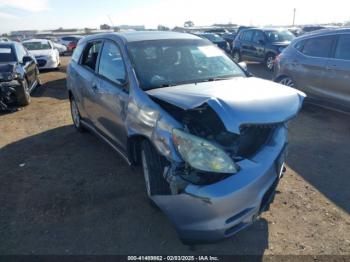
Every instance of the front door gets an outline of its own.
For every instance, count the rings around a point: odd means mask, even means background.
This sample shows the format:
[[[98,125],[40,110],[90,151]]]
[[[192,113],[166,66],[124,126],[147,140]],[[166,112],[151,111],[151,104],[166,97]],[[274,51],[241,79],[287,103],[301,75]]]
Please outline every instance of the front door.
[[[127,131],[125,123],[127,109],[129,96],[128,84],[126,71],[122,55],[117,43],[109,40],[106,40],[103,45],[99,62],[98,70],[98,76],[99,78],[98,85],[95,96],[96,106],[96,113],[94,121],[94,125],[124,153],[126,153],[127,135]]]

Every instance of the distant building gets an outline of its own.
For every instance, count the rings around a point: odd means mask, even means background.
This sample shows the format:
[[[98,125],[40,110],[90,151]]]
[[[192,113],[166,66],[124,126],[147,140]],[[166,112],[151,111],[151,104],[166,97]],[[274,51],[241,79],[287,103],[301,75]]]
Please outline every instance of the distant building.
[[[120,25],[116,27],[115,28],[115,29],[120,30],[128,30],[143,31],[145,30],[145,26],[143,25]]]

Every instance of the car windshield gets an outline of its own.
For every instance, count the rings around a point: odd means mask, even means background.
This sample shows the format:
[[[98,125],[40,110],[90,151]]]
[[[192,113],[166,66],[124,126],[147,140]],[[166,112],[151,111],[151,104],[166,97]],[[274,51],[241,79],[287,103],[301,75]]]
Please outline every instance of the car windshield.
[[[153,41],[148,41],[132,42],[128,44],[128,49],[137,75],[141,86],[145,90],[155,88],[171,86],[189,83],[195,83],[209,81],[213,81],[246,75],[243,70],[218,48],[210,44],[205,40],[155,40]]]
[[[288,42],[292,41],[295,37],[292,33],[286,30],[282,31],[274,30],[270,30],[272,31],[265,31],[266,34],[270,42]]]
[[[14,62],[16,61],[16,57],[11,46],[0,46],[0,63]]]
[[[222,37],[216,34],[203,34],[202,36],[207,39],[213,42],[221,42],[225,41]]]
[[[37,41],[33,42],[26,42],[22,44],[29,50],[44,50],[51,49],[51,47],[49,43],[50,42],[42,42]]]

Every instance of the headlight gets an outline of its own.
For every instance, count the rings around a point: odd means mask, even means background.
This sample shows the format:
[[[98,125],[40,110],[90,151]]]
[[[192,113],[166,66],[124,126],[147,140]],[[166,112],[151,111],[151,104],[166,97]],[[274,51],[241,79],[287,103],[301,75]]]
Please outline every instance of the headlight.
[[[194,168],[201,171],[219,173],[237,173],[237,166],[233,161],[222,149],[218,147],[206,140],[193,135],[189,134],[177,129],[173,129],[173,141],[176,148],[179,153],[185,162]]]

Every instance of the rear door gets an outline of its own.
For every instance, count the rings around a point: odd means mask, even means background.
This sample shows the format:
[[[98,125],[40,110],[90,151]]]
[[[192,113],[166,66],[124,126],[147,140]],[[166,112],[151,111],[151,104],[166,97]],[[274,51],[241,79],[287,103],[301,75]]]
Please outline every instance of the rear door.
[[[325,97],[328,86],[328,75],[329,73],[327,69],[328,62],[331,57],[335,42],[335,36],[321,36],[308,39],[298,44],[297,49],[303,54],[295,58],[292,62],[296,69],[294,76],[298,86],[306,92],[314,97],[319,98]]]
[[[96,97],[98,82],[98,78],[96,73],[97,67],[97,62],[99,57],[100,51],[102,45],[102,41],[93,41],[86,44],[80,63],[79,69],[76,76],[77,80],[76,82],[79,84],[80,96],[79,104],[83,107],[83,116],[90,124],[95,122],[96,114]]]
[[[247,30],[242,33],[241,42],[241,56],[243,60],[245,59],[249,59],[248,60],[252,58],[252,42],[254,31],[252,30]]]
[[[326,91],[329,97],[334,99],[334,102],[343,104],[342,105],[350,108],[350,34],[338,34],[334,55],[329,61],[327,65],[328,75],[327,87],[328,87]]]
[[[126,115],[129,96],[128,81],[123,56],[121,50],[116,42],[109,40],[105,40],[100,56],[98,70],[97,70],[99,79],[97,88],[95,94],[96,107],[95,111],[96,115],[94,125],[124,153],[126,153],[127,131],[125,124]]]
[[[265,35],[262,31],[258,30],[255,30],[255,31],[252,42],[252,55],[256,60],[260,61],[264,61],[265,57],[265,46],[267,42],[267,39]]]

